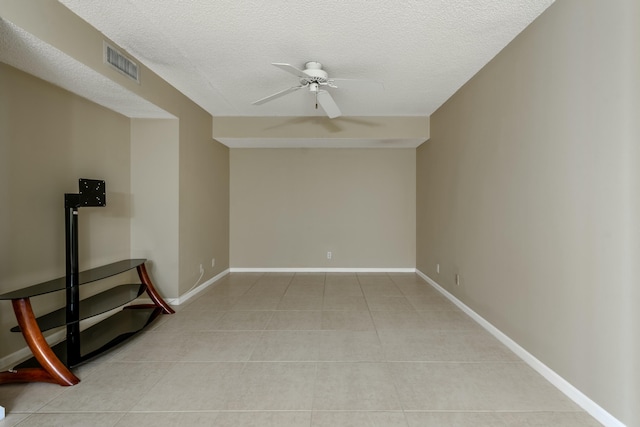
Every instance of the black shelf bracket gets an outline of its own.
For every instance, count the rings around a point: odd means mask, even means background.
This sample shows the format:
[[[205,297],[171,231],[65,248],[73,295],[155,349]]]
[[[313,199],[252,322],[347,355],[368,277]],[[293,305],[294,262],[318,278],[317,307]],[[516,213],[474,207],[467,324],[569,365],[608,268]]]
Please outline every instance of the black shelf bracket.
[[[64,197],[65,207],[65,239],[66,295],[66,320],[67,326],[66,339],[68,363],[73,366],[81,361],[80,346],[80,303],[79,280],[78,223],[78,208],[83,207],[101,207],[106,205],[106,195],[105,180],[79,179],[79,193],[65,193]]]

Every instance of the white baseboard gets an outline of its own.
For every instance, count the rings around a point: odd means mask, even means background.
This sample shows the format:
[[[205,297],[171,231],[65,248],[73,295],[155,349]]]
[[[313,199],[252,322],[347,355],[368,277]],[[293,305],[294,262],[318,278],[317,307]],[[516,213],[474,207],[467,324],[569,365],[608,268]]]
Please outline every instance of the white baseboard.
[[[625,425],[555,372],[486,320],[450,293],[428,276],[416,268],[416,273],[436,289],[512,351],[526,363],[568,397],[606,427],[625,427]]]
[[[194,297],[225,276],[230,273],[230,269],[227,269],[222,272],[189,291],[183,295],[173,299],[166,299],[167,303],[171,305],[179,305]]]
[[[259,273],[275,272],[311,273],[333,272],[338,273],[414,273],[416,268],[248,268],[234,267],[229,269],[230,272],[261,272]]]

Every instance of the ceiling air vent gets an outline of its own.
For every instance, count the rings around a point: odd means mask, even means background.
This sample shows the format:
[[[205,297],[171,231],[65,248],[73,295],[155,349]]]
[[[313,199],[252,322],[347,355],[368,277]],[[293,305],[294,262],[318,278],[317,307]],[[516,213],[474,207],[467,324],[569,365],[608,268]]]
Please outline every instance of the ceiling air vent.
[[[139,74],[138,65],[132,61],[116,49],[105,42],[104,45],[104,59],[106,63],[110,65],[123,74],[139,83]]]

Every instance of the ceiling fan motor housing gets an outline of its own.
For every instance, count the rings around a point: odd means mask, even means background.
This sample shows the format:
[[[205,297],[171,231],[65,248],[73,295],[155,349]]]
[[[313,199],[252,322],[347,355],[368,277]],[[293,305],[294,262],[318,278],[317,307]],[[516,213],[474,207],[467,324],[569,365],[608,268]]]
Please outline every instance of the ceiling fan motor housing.
[[[301,84],[316,83],[326,83],[328,78],[328,73],[322,69],[321,63],[312,61],[306,63],[303,73],[310,77],[300,79]]]

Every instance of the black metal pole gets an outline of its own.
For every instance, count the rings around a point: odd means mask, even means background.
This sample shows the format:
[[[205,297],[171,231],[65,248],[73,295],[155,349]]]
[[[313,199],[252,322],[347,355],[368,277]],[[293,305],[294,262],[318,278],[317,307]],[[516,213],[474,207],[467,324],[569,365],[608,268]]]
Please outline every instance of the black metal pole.
[[[66,314],[67,332],[66,336],[67,362],[67,366],[70,367],[77,365],[80,361],[80,321],[79,270],[78,239],[78,218],[79,194],[65,194],[65,222],[66,270]]]

